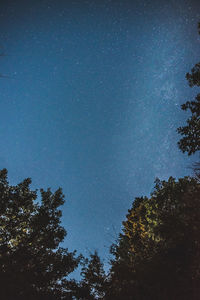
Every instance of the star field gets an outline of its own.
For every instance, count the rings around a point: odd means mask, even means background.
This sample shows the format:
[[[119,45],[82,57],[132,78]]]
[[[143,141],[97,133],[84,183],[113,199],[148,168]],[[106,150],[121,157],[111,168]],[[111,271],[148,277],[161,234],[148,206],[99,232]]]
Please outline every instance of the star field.
[[[109,246],[120,229],[122,222],[135,196],[147,195],[151,192],[155,177],[166,179],[170,176],[180,177],[191,173],[190,166],[195,157],[190,159],[181,153],[177,147],[178,136],[175,129],[185,122],[187,116],[180,109],[181,104],[195,95],[196,91],[189,88],[185,79],[185,75],[199,59],[199,37],[197,33],[197,24],[200,19],[200,3],[196,1],[130,1],[126,0],[80,1],[52,1],[48,0],[30,1],[4,1],[0,6],[0,44],[7,56],[1,57],[1,74],[9,75],[10,79],[2,78],[0,85],[1,97],[0,108],[0,135],[2,144],[0,154],[0,168],[8,168],[10,183],[16,183],[27,177],[32,177],[33,188],[50,187],[54,190],[61,186],[66,197],[66,203],[63,209],[63,223],[69,233],[64,244],[72,250],[77,249],[85,254],[97,248],[102,256],[107,256]]]

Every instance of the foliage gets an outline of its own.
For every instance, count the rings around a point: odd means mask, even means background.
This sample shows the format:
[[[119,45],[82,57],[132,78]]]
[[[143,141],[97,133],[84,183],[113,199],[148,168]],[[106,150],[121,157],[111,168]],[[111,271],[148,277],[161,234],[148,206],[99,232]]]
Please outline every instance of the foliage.
[[[105,299],[109,300],[113,299],[118,300],[124,299],[128,300],[163,299],[198,299],[199,295],[200,277],[200,264],[199,260],[200,250],[200,239],[199,235],[200,217],[200,186],[195,179],[186,177],[177,181],[172,177],[167,181],[156,181],[155,189],[150,198],[144,197],[136,198],[131,209],[128,212],[126,220],[123,224],[123,232],[119,237],[118,241],[112,246],[111,251],[114,257],[111,263],[110,284]]]
[[[191,114],[191,117],[187,119],[187,125],[185,126],[180,127],[177,129],[178,133],[182,135],[183,136],[178,143],[179,148],[184,152],[187,152],[189,156],[190,155],[195,153],[195,152],[200,150],[200,94],[198,94],[195,99],[194,101],[188,101],[180,107],[184,110],[190,110]],[[186,73],[186,78],[188,81],[190,87],[196,86],[200,86],[200,63],[198,63],[192,68],[191,73]],[[199,35],[200,33],[200,22],[199,24]]]
[[[192,115],[187,121],[187,125],[183,127],[180,127],[177,129],[178,133],[182,135],[183,137],[178,143],[179,147],[183,152],[187,152],[189,156],[190,155],[200,150],[200,94],[198,94],[195,101],[187,101],[186,103],[181,106],[183,110],[187,110],[189,109],[191,111]],[[200,72],[199,75],[200,77]]]
[[[46,192],[41,188],[41,204],[35,202],[37,198],[37,191],[30,190],[31,181],[29,178],[15,186],[8,185],[7,176],[7,170],[5,169],[0,172],[0,268],[1,298],[6,300],[15,299],[63,299],[65,294],[65,299],[71,299],[61,285],[66,281],[65,277],[77,267],[79,259],[75,257],[75,252],[71,253],[66,249],[59,247],[60,242],[62,242],[66,234],[65,230],[60,224],[60,219],[62,214],[59,208],[64,202],[64,197],[60,188],[53,194],[49,188]]]
[[[94,253],[90,255],[89,260],[88,258],[84,258],[82,262],[82,272],[81,270],[82,279],[79,283],[78,285],[74,285],[74,291],[75,299],[83,300],[87,300],[104,299],[107,280],[103,265],[103,264],[96,250]]]

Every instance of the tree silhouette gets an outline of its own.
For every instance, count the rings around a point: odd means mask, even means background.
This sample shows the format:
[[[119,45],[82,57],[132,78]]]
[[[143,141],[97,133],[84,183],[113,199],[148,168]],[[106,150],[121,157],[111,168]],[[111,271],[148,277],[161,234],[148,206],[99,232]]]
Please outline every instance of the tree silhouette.
[[[64,287],[64,283],[66,283],[66,276],[76,268],[80,259],[75,256],[75,252],[71,253],[66,249],[59,247],[60,242],[62,242],[66,234],[65,230],[60,224],[60,219],[62,214],[59,208],[64,202],[64,196],[60,188],[53,194],[49,188],[46,192],[41,188],[41,200],[36,203],[37,195],[37,191],[30,190],[31,181],[29,178],[15,186],[8,185],[7,176],[7,170],[5,169],[0,172],[0,287],[0,293],[1,299],[9,300],[14,299],[49,299],[72,299]]]
[[[200,94],[198,94],[195,99],[194,101],[188,101],[180,107],[184,110],[190,110],[191,114],[191,117],[187,119],[187,123],[186,126],[179,127],[177,130],[179,134],[183,136],[178,143],[179,148],[183,151],[181,152],[187,152],[189,156],[190,155],[195,153],[195,152],[200,150]],[[186,78],[188,81],[190,87],[196,86],[200,86],[200,63],[198,63],[192,68],[191,73],[186,73]],[[199,35],[200,33],[200,22],[198,26],[199,30]]]
[[[120,300],[124,299],[128,300],[163,299],[191,299],[195,300],[199,299],[200,288],[200,265],[199,261],[200,251],[200,239],[199,235],[200,219],[200,203],[199,199],[200,191],[200,186],[194,178],[185,177],[176,181],[172,177],[167,181],[156,181],[155,189],[150,198],[144,197],[136,198],[131,209],[129,211],[125,222],[123,222],[123,232],[119,237],[118,241],[112,246],[111,251],[115,258],[111,261],[110,284],[105,297],[106,300]]]
[[[78,284],[75,280],[70,282],[70,286],[72,291],[72,293],[76,300],[97,300],[104,299],[106,287],[107,287],[107,277],[105,273],[103,264],[96,250],[95,252],[90,254],[89,258],[82,258],[81,264],[82,264],[81,274],[82,278]]]
[[[81,274],[83,278],[82,283],[83,286],[87,286],[89,288],[90,294],[93,299],[102,299],[104,298],[106,279],[106,275],[103,267],[103,263],[102,263],[98,254],[96,250],[93,254],[90,254],[90,259],[86,259],[84,265],[82,269]]]

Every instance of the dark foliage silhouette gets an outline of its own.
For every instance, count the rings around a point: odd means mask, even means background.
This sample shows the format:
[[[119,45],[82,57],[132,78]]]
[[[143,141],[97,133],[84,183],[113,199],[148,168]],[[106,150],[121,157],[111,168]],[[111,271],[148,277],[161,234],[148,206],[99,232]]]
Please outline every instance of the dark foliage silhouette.
[[[194,101],[188,101],[181,106],[183,110],[190,110],[191,114],[191,117],[187,119],[187,122],[186,126],[179,127],[177,130],[179,134],[183,136],[178,143],[179,148],[183,151],[181,152],[187,152],[189,156],[190,155],[195,153],[195,152],[200,150],[200,94],[198,94],[195,99]],[[188,81],[190,87],[196,86],[200,86],[200,63],[198,63],[192,68],[191,73],[186,73],[186,78]],[[200,22],[198,26],[199,30],[199,34],[200,32]]]
[[[199,235],[200,221],[200,184],[193,178],[186,177],[177,181],[172,177],[167,181],[161,181],[157,180],[155,189],[150,198],[144,197],[136,198],[131,209],[129,211],[126,220],[123,224],[123,233],[119,235],[119,240],[112,246],[111,251],[115,258],[111,261],[110,284],[105,297],[106,300],[120,300],[124,299],[128,300],[163,299],[191,299],[195,300],[199,299],[200,289],[200,239]]]
[[[31,181],[29,178],[15,186],[8,185],[7,176],[7,170],[5,169],[0,172],[0,288],[0,298],[5,300],[22,299],[71,299],[71,297],[64,288],[64,283],[66,283],[66,276],[70,273],[77,267],[79,259],[75,257],[75,252],[71,253],[66,249],[60,248],[59,245],[63,240],[66,234],[65,230],[60,224],[60,219],[62,214],[59,208],[64,202],[64,197],[60,188],[53,194],[49,188],[46,192],[41,188],[41,198],[40,203],[36,202],[37,196],[37,191],[30,190],[30,185]]]

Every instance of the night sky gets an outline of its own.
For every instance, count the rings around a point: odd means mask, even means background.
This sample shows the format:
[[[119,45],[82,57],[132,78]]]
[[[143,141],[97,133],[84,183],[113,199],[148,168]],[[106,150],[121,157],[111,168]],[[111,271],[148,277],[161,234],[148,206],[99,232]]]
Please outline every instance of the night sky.
[[[63,208],[63,224],[68,232],[64,245],[71,250],[76,249],[85,255],[97,248],[102,257],[108,258],[109,247],[118,235],[123,220],[135,197],[144,195],[149,196],[153,188],[155,178],[166,179],[170,176],[179,177],[191,174],[190,166],[195,157],[190,158],[180,152],[177,146],[178,136],[176,128],[183,125],[188,115],[180,109],[180,104],[196,95],[197,89],[188,87],[185,75],[200,59],[200,37],[197,31],[197,24],[200,19],[200,1],[186,0],[131,0],[73,0],[59,1],[41,0],[11,1],[7,0],[0,3],[0,46],[6,55],[0,58],[0,72],[10,78],[0,78],[0,168],[7,168],[10,184],[15,184],[27,177],[32,177],[32,188],[49,187],[54,191],[61,186],[66,197],[66,202]]]

